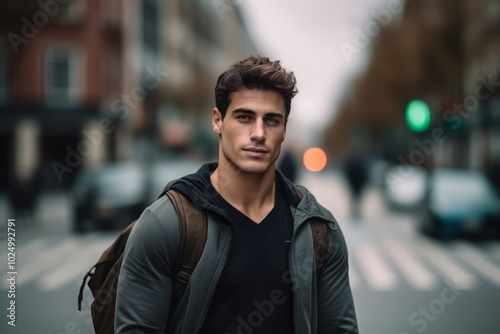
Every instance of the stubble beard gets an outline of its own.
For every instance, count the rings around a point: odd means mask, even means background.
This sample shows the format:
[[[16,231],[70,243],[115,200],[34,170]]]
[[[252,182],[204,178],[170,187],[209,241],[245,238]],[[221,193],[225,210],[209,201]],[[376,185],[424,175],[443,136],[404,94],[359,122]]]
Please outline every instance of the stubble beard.
[[[259,175],[263,175],[271,168],[272,164],[273,163],[269,163],[266,167],[266,165],[254,166],[247,166],[249,167],[244,166],[244,163],[239,163],[233,159],[228,155],[224,152],[223,153],[224,157],[228,164],[234,174],[242,174],[255,175],[253,176]]]

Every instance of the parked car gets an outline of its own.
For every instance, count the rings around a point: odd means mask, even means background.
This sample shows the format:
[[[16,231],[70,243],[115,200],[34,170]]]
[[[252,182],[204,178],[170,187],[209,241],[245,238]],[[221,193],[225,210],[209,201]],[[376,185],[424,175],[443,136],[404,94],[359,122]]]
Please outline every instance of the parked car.
[[[444,237],[490,236],[499,233],[500,202],[498,195],[482,172],[472,170],[438,169],[432,172],[429,178],[425,207],[422,217],[422,227],[425,231],[437,236]]]
[[[74,214],[74,230],[81,233],[85,228],[91,226],[101,228],[124,227],[134,220],[138,218],[146,206],[147,202],[147,180],[144,170],[140,165],[130,162],[107,164],[101,167],[84,170],[77,176],[72,191]]]
[[[383,187],[383,192],[385,200],[388,206],[393,209],[404,210],[413,210],[421,207],[425,197],[427,180],[427,172],[422,168],[410,166],[391,166],[384,172]]]

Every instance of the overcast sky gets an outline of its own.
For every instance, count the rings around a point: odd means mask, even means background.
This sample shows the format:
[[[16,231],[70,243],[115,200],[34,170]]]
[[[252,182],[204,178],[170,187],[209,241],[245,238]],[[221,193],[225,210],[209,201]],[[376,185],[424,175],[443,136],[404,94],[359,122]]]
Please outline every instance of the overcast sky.
[[[233,0],[234,4],[241,7],[246,22],[259,50],[272,58],[281,60],[284,66],[294,71],[298,81],[299,94],[293,100],[290,124],[306,133],[308,142],[314,139],[314,134],[319,132],[328,123],[350,82],[366,64],[369,47],[359,47],[359,53],[344,54],[340,45],[361,46],[355,42],[356,30],[366,31],[368,22],[375,22],[374,14],[384,9],[392,2],[402,2],[402,0],[351,0],[347,1],[321,0],[307,2],[302,0]],[[369,40],[377,35],[375,30]]]

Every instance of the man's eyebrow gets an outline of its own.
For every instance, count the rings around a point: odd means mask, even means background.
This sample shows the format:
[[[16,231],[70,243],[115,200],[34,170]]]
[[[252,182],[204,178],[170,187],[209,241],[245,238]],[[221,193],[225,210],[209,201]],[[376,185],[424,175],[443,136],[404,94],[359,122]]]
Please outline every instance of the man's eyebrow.
[[[283,114],[281,113],[269,112],[271,113],[266,113],[265,116],[269,117],[269,116],[273,117],[284,118]]]
[[[254,115],[256,114],[253,110],[244,108],[233,109],[233,113],[238,114],[245,114]],[[283,114],[278,112],[270,112],[265,114],[265,117],[273,117],[284,118]]]
[[[244,108],[236,108],[238,109],[234,109],[233,112],[233,113],[237,114],[235,113],[248,114],[255,115],[255,112],[252,110]]]

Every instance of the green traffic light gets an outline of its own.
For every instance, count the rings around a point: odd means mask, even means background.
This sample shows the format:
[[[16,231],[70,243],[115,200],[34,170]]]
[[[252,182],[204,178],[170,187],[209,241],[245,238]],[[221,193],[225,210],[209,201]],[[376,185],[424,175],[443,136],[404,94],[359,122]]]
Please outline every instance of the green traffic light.
[[[413,131],[418,132],[422,132],[428,129],[430,122],[430,110],[428,106],[423,100],[416,99],[409,102],[406,109],[406,121],[409,127]]]

